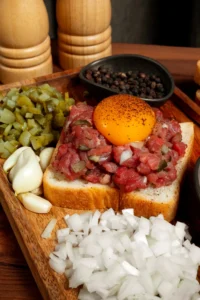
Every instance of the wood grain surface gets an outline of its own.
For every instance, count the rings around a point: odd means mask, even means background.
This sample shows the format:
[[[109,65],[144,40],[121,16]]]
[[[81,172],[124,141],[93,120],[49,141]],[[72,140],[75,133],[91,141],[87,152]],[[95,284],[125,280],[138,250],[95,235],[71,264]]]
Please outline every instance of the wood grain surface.
[[[6,216],[1,206],[0,208],[0,299],[28,299],[42,299],[42,296],[34,280],[23,254],[22,253]],[[193,81],[193,75],[200,49],[190,48],[165,47],[140,45],[114,44],[113,47],[114,53],[137,53],[150,56],[159,60],[170,70],[174,77],[177,85],[183,89],[188,95],[192,95],[196,87]],[[184,113],[181,113],[178,108],[174,107],[171,102],[165,104],[165,109],[169,114],[177,116],[182,121],[187,119]],[[199,130],[198,126],[195,126],[195,132],[197,137],[195,140],[196,145],[198,145],[193,153],[192,161],[192,165],[195,163],[196,159],[200,154],[199,139]],[[54,68],[55,72],[60,70],[59,66],[55,66]],[[179,96],[174,96],[175,101],[179,100]],[[32,218],[29,226],[33,222]],[[43,296],[47,295],[44,292]]]

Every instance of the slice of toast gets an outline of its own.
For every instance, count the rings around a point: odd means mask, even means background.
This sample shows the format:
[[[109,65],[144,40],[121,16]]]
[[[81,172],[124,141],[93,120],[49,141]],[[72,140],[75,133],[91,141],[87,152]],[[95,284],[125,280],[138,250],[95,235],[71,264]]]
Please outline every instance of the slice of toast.
[[[113,208],[116,212],[119,208],[119,190],[113,187],[113,188],[107,185],[97,184],[91,183],[84,180],[79,179],[72,181],[65,180],[66,178],[54,171],[51,164],[54,160],[56,156],[58,149],[60,145],[60,141],[58,141],[56,148],[51,159],[50,164],[44,173],[43,180],[43,185],[44,197],[50,201],[54,206],[62,207],[77,210],[89,210]]]
[[[177,171],[177,177],[175,181],[171,185],[157,188],[150,187],[139,191],[135,191],[128,193],[121,193],[120,198],[120,209],[129,208],[134,208],[134,211],[137,216],[143,216],[148,218],[151,216],[157,216],[158,214],[162,214],[166,220],[171,221],[174,219],[176,213],[179,200],[180,189],[181,183],[191,156],[193,146],[194,136],[194,126],[192,122],[180,123],[182,131],[182,141],[187,144],[187,147],[185,155],[178,162],[176,167]]]
[[[102,209],[113,208],[116,212],[119,208],[119,190],[111,187],[107,185],[97,184],[90,183],[80,179],[72,181],[68,181],[64,178],[60,176],[53,171],[50,165],[44,173],[43,182],[44,196],[54,205],[56,206],[80,210],[87,210]]]
[[[73,209],[89,210],[113,208],[115,211],[127,208],[134,208],[134,210],[136,215],[146,217],[155,216],[161,213],[164,215],[165,219],[170,221],[174,218],[177,209],[181,182],[191,155],[194,137],[194,126],[192,122],[188,122],[184,123],[181,123],[183,141],[188,145],[184,157],[179,160],[177,167],[178,178],[169,186],[158,188],[148,188],[128,193],[123,193],[117,188],[111,187],[107,185],[89,183],[83,180],[68,181],[53,170],[51,163],[44,173],[43,181],[44,195],[53,205]],[[57,151],[59,144],[58,144],[51,161],[53,161]]]

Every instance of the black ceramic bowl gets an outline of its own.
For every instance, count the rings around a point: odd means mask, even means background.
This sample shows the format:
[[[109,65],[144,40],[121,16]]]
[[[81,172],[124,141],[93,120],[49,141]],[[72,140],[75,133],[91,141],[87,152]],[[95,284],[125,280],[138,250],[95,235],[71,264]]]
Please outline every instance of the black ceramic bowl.
[[[189,218],[189,225],[191,232],[191,236],[192,234],[195,243],[199,246],[200,246],[200,156],[196,161],[193,171],[192,178],[190,186],[188,186],[188,194],[187,201],[188,205],[187,209]]]
[[[106,68],[110,68],[116,72],[124,72],[130,71],[138,72],[136,71],[144,72],[150,74],[150,73],[155,74],[160,77],[166,90],[166,94],[163,98],[155,99],[141,98],[153,106],[159,106],[165,103],[170,97],[173,93],[174,89],[174,82],[173,78],[168,70],[161,64],[157,61],[145,56],[129,54],[122,54],[120,55],[109,56],[95,61],[83,67],[79,74],[81,80],[88,92],[95,96],[100,100],[104,98],[119,93],[111,89],[96,83],[92,82],[85,77],[85,74],[87,70],[92,68],[97,69],[101,66],[103,66]]]
[[[194,190],[198,203],[199,213],[199,219],[200,217],[200,157],[199,157],[196,162],[195,165],[193,174]]]

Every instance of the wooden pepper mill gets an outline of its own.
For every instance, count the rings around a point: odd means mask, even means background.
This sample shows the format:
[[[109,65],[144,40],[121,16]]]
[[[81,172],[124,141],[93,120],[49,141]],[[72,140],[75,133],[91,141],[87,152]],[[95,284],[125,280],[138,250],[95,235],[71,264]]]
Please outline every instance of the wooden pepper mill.
[[[49,24],[47,12],[43,0],[31,0],[27,1],[21,0],[0,0],[0,81],[3,83],[7,83],[27,79],[52,73],[52,58],[51,53],[50,38],[48,34],[49,30]]]
[[[69,69],[85,65],[95,60],[112,54],[111,45],[111,28],[110,24],[111,20],[111,4],[110,0],[57,0],[56,7],[56,15],[58,26],[58,57],[60,66],[64,69]]]

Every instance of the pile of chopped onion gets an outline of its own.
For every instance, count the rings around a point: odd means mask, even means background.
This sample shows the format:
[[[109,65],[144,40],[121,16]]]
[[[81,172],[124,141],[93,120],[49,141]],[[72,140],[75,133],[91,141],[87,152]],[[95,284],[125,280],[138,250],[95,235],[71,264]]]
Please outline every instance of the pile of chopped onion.
[[[69,280],[69,287],[74,288],[81,287],[78,299],[85,300],[98,300],[102,299],[111,300],[154,300],[158,299],[171,300],[195,300],[200,299],[200,286],[197,280],[197,273],[200,262],[200,248],[191,242],[191,238],[186,224],[179,222],[173,225],[163,219],[162,215],[148,219],[141,217],[135,217],[133,209],[123,210],[121,215],[110,209],[102,213],[98,211],[64,216],[68,227],[57,230],[57,237],[58,243],[50,256],[49,262],[52,269],[58,273],[66,275]]]

